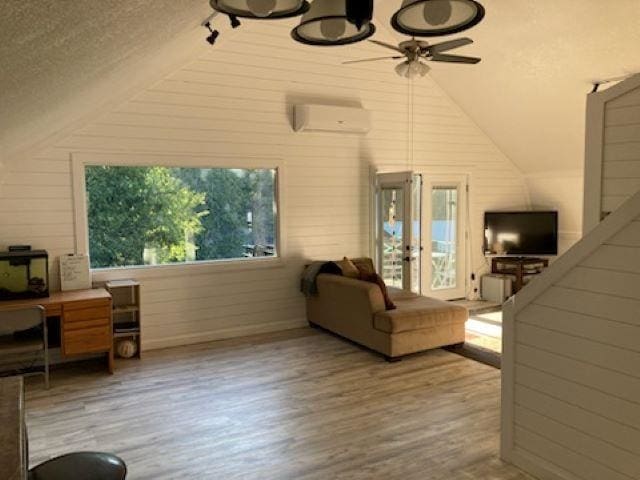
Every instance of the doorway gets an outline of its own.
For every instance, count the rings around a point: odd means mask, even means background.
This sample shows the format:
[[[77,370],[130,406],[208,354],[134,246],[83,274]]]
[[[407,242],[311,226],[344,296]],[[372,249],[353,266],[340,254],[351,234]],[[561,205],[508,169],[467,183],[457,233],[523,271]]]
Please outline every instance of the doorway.
[[[430,175],[407,171],[375,174],[374,225],[374,253],[376,268],[387,285],[420,294],[446,300],[464,298],[467,292],[467,175]]]
[[[430,175],[424,178],[424,219],[427,250],[422,270],[423,284],[422,294],[446,300],[465,298],[467,293],[467,267],[466,263],[467,235],[467,175],[444,176]]]
[[[374,206],[375,216],[375,267],[387,285],[420,294],[421,290],[421,239],[422,179],[420,175],[413,172],[395,172],[393,173],[378,173],[375,177],[375,195]]]

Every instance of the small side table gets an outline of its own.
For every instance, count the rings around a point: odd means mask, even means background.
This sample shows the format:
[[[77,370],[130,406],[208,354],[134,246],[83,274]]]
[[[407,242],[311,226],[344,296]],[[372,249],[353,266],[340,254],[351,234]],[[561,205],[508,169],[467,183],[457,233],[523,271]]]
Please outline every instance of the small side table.
[[[497,274],[511,275],[514,276],[513,289],[514,294],[521,290],[525,284],[525,278],[542,273],[543,270],[548,267],[549,260],[544,258],[522,257],[496,257],[492,259],[492,273]]]

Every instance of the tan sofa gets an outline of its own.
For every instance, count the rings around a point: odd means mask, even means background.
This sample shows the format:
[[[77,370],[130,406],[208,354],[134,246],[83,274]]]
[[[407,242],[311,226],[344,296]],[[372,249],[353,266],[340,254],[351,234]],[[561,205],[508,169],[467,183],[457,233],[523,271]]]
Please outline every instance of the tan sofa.
[[[463,343],[465,339],[465,323],[468,318],[468,311],[463,307],[432,298],[410,294],[400,290],[390,289],[390,296],[398,308],[386,311],[383,295],[378,285],[344,276],[323,273],[317,276],[316,281],[318,291],[317,295],[307,297],[307,317],[311,326],[319,326],[362,345],[381,353],[390,361],[408,354],[444,346]]]

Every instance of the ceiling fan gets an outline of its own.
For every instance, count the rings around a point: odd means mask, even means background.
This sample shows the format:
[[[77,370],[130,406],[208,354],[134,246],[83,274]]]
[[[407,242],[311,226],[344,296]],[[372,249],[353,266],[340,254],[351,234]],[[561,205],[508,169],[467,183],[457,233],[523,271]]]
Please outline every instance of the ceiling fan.
[[[405,58],[405,60],[396,66],[395,69],[398,75],[410,78],[418,75],[423,76],[427,74],[430,68],[424,61],[430,61],[456,63],[475,64],[481,61],[481,58],[448,54],[444,52],[473,43],[472,39],[464,37],[431,45],[425,41],[413,39],[401,42],[398,46],[376,40],[370,40],[368,41],[381,46],[393,50],[399,54],[392,56],[371,58],[359,60],[355,60],[343,62],[343,64],[348,64],[393,59],[400,59]]]

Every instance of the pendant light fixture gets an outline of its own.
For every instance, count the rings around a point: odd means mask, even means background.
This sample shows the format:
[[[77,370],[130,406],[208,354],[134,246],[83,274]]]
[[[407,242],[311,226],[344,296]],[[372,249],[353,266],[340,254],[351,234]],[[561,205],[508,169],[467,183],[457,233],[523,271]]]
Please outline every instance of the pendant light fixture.
[[[477,24],[483,19],[485,12],[484,7],[475,0],[403,0],[402,7],[392,17],[391,24],[395,30],[406,35],[427,37],[447,35],[457,33],[472,27]]]
[[[370,21],[366,21],[366,14],[357,16],[364,22],[359,28],[347,18],[347,0],[314,0],[309,9],[302,17],[300,24],[292,30],[291,34],[294,40],[307,45],[324,46],[331,46],[344,45],[359,42],[373,35],[375,31],[375,27]]]
[[[347,20],[359,29],[364,25],[370,23],[373,17],[373,0],[346,0],[346,12]]]
[[[210,0],[210,4],[213,9],[220,12],[238,17],[261,19],[280,19],[298,16],[306,12],[309,8],[309,3],[305,0]]]

